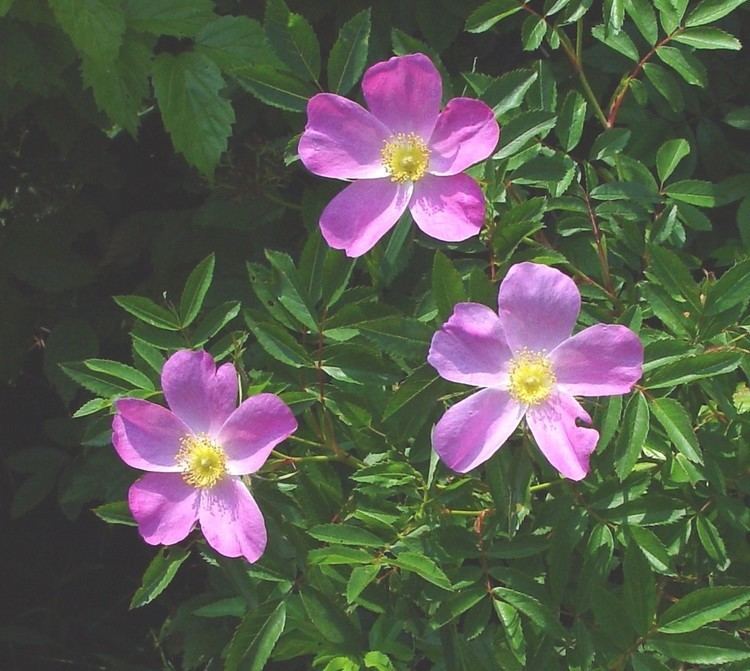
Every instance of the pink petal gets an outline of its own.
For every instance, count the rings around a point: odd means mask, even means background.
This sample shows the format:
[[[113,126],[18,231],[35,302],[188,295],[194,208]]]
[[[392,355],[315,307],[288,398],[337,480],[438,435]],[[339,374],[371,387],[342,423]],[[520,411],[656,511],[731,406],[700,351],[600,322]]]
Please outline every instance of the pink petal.
[[[499,318],[495,312],[484,305],[473,303],[459,303],[454,308],[453,314],[433,337],[427,360],[437,370],[441,377],[448,380],[483,387],[496,387],[507,384],[508,376],[508,365],[511,357],[511,353],[506,341]]]
[[[381,158],[381,149],[392,133],[369,112],[355,102],[334,94],[323,93],[312,96],[307,106],[307,124],[298,146],[300,158],[309,171],[321,176],[345,179],[386,177],[387,172]]]
[[[430,59],[421,53],[394,58],[378,63],[369,68],[363,78],[362,89],[369,110],[394,133],[415,133],[425,141],[429,139],[436,124],[442,97],[442,83],[440,75]]]
[[[243,556],[250,562],[255,562],[263,553],[267,540],[266,530],[263,516],[254,499],[243,483],[238,478],[228,477],[212,488],[203,492],[201,497],[199,515],[202,532],[210,546],[224,556],[231,557]]]
[[[268,393],[262,393],[247,399],[229,417],[219,432],[218,440],[226,454],[229,473],[235,475],[252,473],[260,469],[274,447],[284,440],[297,429],[297,423],[290,409],[278,396]]]
[[[154,545],[160,544],[171,545],[184,539],[191,531],[198,517],[198,509],[199,491],[187,484],[179,474],[148,473],[138,480],[130,487],[128,498],[129,507],[138,525],[140,534],[147,543]]]
[[[468,98],[456,98],[451,100],[439,115],[436,126],[429,143],[430,153],[429,173],[440,175],[454,175],[490,156],[496,147],[500,134],[500,129],[491,108],[481,101]]]
[[[556,390],[544,404],[529,408],[526,416],[529,427],[540,449],[552,466],[556,468],[564,477],[574,480],[580,480],[588,474],[590,454],[594,451],[599,435],[595,429],[577,426],[577,419],[591,425],[591,418],[573,397]]]
[[[349,257],[358,257],[370,250],[396,223],[405,210],[412,192],[411,182],[402,184],[385,179],[357,181],[348,186],[333,199],[325,208],[320,219],[321,232],[328,244],[335,249],[343,249]]]
[[[224,364],[217,369],[213,358],[205,351],[181,350],[170,357],[164,365],[161,376],[162,386],[166,400],[172,411],[196,433],[207,433],[213,436],[223,424],[236,407],[238,390],[236,370],[232,364]]]
[[[629,393],[642,374],[643,347],[637,335],[626,326],[598,324],[585,329],[562,343],[551,353],[550,357],[553,363],[558,387],[569,395],[598,396]]]
[[[501,284],[499,292],[499,312],[510,347],[515,352],[525,349],[538,352],[544,351],[549,352],[570,336],[580,310],[580,294],[573,280],[558,270],[544,265],[527,262],[512,266]]]
[[[485,214],[485,201],[481,189],[475,180],[464,174],[443,177],[433,176],[428,174],[416,183],[413,196],[409,208],[417,226],[425,233],[439,240],[452,242],[461,241],[478,234],[484,224]]]
[[[506,391],[495,389],[484,389],[453,405],[436,424],[432,433],[432,445],[443,462],[450,468],[458,472],[467,472],[487,460],[498,450],[517,427],[524,413],[524,408],[513,400]]]
[[[180,439],[192,432],[177,416],[165,407],[141,399],[121,399],[114,403],[117,411],[112,424],[113,432],[112,441],[115,449],[122,460],[130,466],[142,470],[158,472],[177,472],[181,469],[175,463],[176,455],[180,448]]]

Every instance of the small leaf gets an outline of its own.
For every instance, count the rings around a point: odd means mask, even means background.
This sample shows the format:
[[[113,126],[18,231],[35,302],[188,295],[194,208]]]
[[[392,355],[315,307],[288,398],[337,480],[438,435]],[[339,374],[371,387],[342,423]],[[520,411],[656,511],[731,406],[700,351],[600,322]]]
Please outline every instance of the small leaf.
[[[683,24],[687,27],[692,27],[714,22],[722,18],[743,4],[748,0],[703,0],[690,13]]]
[[[675,200],[687,203],[701,207],[713,207],[717,205],[719,201],[719,196],[717,188],[714,184],[701,180],[689,179],[673,183],[666,187],[665,191],[667,195]]]
[[[657,599],[656,586],[651,568],[645,557],[633,542],[626,547],[623,569],[625,579],[623,591],[623,596],[627,614],[634,629],[641,636],[645,635],[650,629],[656,611]]]
[[[493,596],[508,603],[526,616],[545,633],[557,640],[567,638],[567,633],[560,623],[558,618],[548,606],[534,597],[516,590],[503,587],[497,587],[492,590]]]
[[[643,68],[646,78],[663,97],[675,112],[681,112],[684,108],[684,100],[679,83],[667,69],[654,63],[645,63]]]
[[[452,590],[453,588],[448,578],[439,566],[431,559],[417,552],[402,552],[394,559],[387,560],[389,564],[411,572],[415,573],[427,581],[445,590]]]
[[[172,313],[145,297],[132,295],[128,296],[114,296],[113,299],[118,305],[141,321],[157,328],[172,331],[178,331],[180,326],[176,318]]]
[[[521,150],[528,141],[535,137],[544,138],[554,126],[558,117],[548,111],[535,110],[522,115],[508,122],[503,129],[503,140],[501,148],[493,157],[498,159],[509,157]]]
[[[251,608],[238,627],[229,645],[224,670],[229,671],[262,671],[265,667],[277,642],[284,630],[286,621],[286,601],[281,601],[262,621],[259,616],[263,617],[267,611],[258,612]]]
[[[84,361],[84,365],[92,371],[103,373],[127,382],[136,388],[152,391],[154,390],[154,385],[150,378],[140,371],[128,365],[115,361],[100,359],[88,359]]]
[[[230,73],[242,87],[266,104],[285,110],[296,112],[305,112],[308,100],[315,91],[309,85],[291,74],[281,72],[270,66],[247,64],[230,69]]]
[[[296,368],[305,367],[313,367],[314,363],[303,347],[286,331],[275,324],[255,322],[246,311],[245,318],[248,326],[263,349],[275,359],[285,364]]]
[[[529,69],[521,69],[512,71],[492,80],[481,96],[482,100],[486,102],[493,110],[496,117],[500,117],[507,112],[520,106],[530,88],[538,77],[537,72]],[[467,75],[463,75],[470,81]]]
[[[145,605],[149,603],[163,592],[175,576],[178,570],[191,553],[187,549],[175,546],[168,548],[161,548],[147,568],[143,576],[142,584],[134,594],[129,606],[131,610]]]
[[[649,406],[643,394],[637,393],[631,398],[626,407],[623,420],[622,428],[618,442],[617,449],[618,456],[616,460],[615,469],[621,481],[625,479],[631,472],[639,457],[649,430]]]
[[[726,570],[731,562],[727,554],[724,542],[716,526],[706,517],[699,514],[696,518],[696,527],[700,541],[709,557],[717,563],[719,570]]]
[[[342,26],[337,39],[330,52],[327,69],[329,90],[330,89],[341,95],[348,93],[363,73],[367,60],[371,23],[371,8],[359,12]]]
[[[655,13],[650,0],[626,0],[625,9],[643,36],[650,45],[654,45],[658,38],[658,25]]]
[[[117,501],[98,506],[91,510],[101,519],[110,524],[119,524],[129,526],[136,526],[137,524],[132,515],[126,501]]]
[[[519,11],[523,7],[515,0],[489,0],[472,12],[466,20],[465,28],[466,32],[477,33],[485,32],[498,22]]]
[[[348,605],[354,603],[362,592],[376,577],[380,570],[380,565],[376,564],[368,565],[358,566],[353,569],[346,587],[346,597]]]
[[[50,5],[59,24],[68,35],[78,51],[99,63],[114,61],[120,48],[125,30],[125,18],[119,0],[88,0],[84,2],[77,0],[49,0]]]
[[[719,586],[699,589],[689,593],[667,609],[659,618],[659,625],[658,630],[663,633],[684,633],[691,632],[709,623],[721,620],[738,608],[750,601],[750,587]]]
[[[315,526],[308,531],[309,535],[318,540],[329,543],[351,545],[356,545],[364,547],[382,547],[386,543],[371,532],[365,529],[348,524],[323,524]]]
[[[701,87],[706,87],[708,83],[708,77],[706,69],[702,62],[687,50],[669,46],[660,46],[656,52],[660,59],[674,70],[689,84]]]
[[[690,153],[690,146],[687,140],[680,138],[669,140],[662,144],[657,152],[656,161],[658,175],[663,184],[674,171],[682,159]]]
[[[582,136],[587,107],[586,99],[577,91],[571,90],[566,96],[559,114],[557,125],[555,127],[555,132],[563,150],[569,152],[577,146]]]
[[[750,296],[750,261],[746,260],[739,263],[723,274],[719,280],[710,286],[706,296],[705,315],[710,316],[719,314],[747,301]]]
[[[658,572],[664,574],[671,574],[671,563],[669,555],[663,543],[655,533],[645,527],[635,526],[628,526],[626,529],[628,533],[654,569]]]
[[[717,665],[750,659],[750,649],[738,638],[726,632],[716,629],[707,628],[684,634],[656,634],[648,639],[648,646],[670,659],[694,664],[709,665]]]
[[[732,35],[720,29],[712,27],[695,27],[686,29],[673,35],[673,39],[678,42],[691,46],[697,49],[717,49],[740,50],[742,46],[740,41]]]
[[[284,61],[293,73],[305,80],[317,83],[321,64],[319,43],[312,26],[303,16],[291,13],[283,0],[267,0],[264,28],[269,42],[279,58]]]
[[[525,51],[534,51],[541,45],[547,30],[547,24],[544,17],[538,17],[530,14],[524,21],[522,25],[521,38],[523,49]]]
[[[436,251],[433,261],[431,281],[433,297],[437,306],[439,316],[445,320],[451,313],[456,304],[466,299],[463,283],[461,276],[449,259],[441,251]]]
[[[233,319],[239,314],[241,304],[237,301],[228,301],[211,309],[196,326],[191,338],[193,347],[197,347],[203,344],[213,337]]]
[[[217,17],[213,11],[213,0],[160,0],[156,3],[152,0],[126,0],[125,5],[128,25],[138,31],[158,35],[169,35],[177,37],[189,37],[195,34],[208,23]]]
[[[197,316],[203,304],[206,294],[212,282],[216,256],[212,253],[198,264],[188,277],[181,296],[179,310],[182,328],[188,327]]]
[[[743,353],[727,351],[716,351],[696,355],[659,368],[646,380],[645,386],[651,389],[666,388],[689,383],[701,379],[729,373],[736,369],[742,361]]]
[[[623,31],[615,33],[606,31],[604,25],[596,25],[591,31],[593,36],[604,44],[635,62],[639,61],[640,56],[637,48],[629,36]]]
[[[662,426],[673,444],[686,458],[695,463],[703,464],[703,461],[698,442],[688,414],[684,408],[677,400],[668,398],[659,398],[651,400],[651,409],[654,416]]]

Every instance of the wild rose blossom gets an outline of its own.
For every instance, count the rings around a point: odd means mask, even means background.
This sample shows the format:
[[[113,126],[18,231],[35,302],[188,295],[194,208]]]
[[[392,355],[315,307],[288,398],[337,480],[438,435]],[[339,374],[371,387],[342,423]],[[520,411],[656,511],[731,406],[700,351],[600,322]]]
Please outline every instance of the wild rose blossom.
[[[148,472],[130,487],[127,502],[146,543],[170,545],[185,539],[198,521],[208,543],[219,553],[229,557],[243,556],[252,563],[263,554],[267,540],[264,519],[253,497],[238,476],[255,472],[263,465],[273,448],[297,429],[297,423],[290,409],[276,395],[265,393],[248,398],[237,408],[238,387],[237,374],[232,363],[218,367],[207,352],[182,350],[172,355],[165,363],[161,377],[163,392],[170,409],[142,399],[118,399],[113,424],[113,444],[120,457],[130,466]]]
[[[450,318],[433,337],[428,360],[444,379],[484,388],[449,408],[433,429],[432,442],[437,454],[453,471],[466,472],[487,460],[502,446],[524,417],[541,451],[552,465],[566,478],[580,480],[588,474],[590,456],[599,438],[595,429],[578,426],[578,421],[591,425],[591,418],[573,396],[602,396],[628,393],[642,375],[643,349],[637,335],[625,326],[597,324],[570,336],[580,310],[581,296],[574,282],[559,270],[533,263],[522,263],[512,266],[499,289],[499,315],[486,306],[473,303],[459,303]]]
[[[371,249],[395,224],[408,207],[418,227],[428,235],[443,241],[461,241],[477,234],[483,225],[485,210],[484,199],[479,184],[461,171],[489,157],[498,142],[499,127],[490,108],[479,100],[461,97],[452,99],[441,112],[442,81],[433,63],[424,54],[413,54],[378,63],[369,68],[364,75],[362,89],[369,112],[357,103],[335,94],[321,93],[311,98],[307,107],[307,125],[299,143],[299,155],[304,165],[312,172],[321,176],[354,181],[330,202],[321,215],[320,224],[323,236],[331,247],[344,250],[348,256],[357,257]]]

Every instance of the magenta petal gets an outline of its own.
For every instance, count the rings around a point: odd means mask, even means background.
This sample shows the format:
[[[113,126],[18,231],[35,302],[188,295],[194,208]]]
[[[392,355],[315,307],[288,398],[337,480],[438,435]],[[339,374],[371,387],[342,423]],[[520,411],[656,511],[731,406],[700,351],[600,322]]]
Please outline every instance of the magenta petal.
[[[264,552],[267,540],[265,524],[262,514],[254,499],[246,487],[238,478],[228,477],[212,488],[203,492],[201,497],[199,515],[202,532],[210,546],[224,556],[231,557],[243,556],[250,562],[255,562]]]
[[[213,359],[207,352],[199,351],[181,350],[170,357],[164,365],[161,376],[163,391],[168,404],[174,413],[190,427],[193,432],[214,435],[236,407],[237,403],[238,386],[235,368],[232,364],[225,364],[217,368]]]
[[[369,68],[363,78],[362,89],[369,110],[394,133],[415,133],[426,141],[430,138],[437,120],[442,96],[442,81],[439,73],[429,58],[422,54],[415,54],[394,58],[378,63]]]
[[[455,306],[450,318],[433,337],[427,360],[437,370],[441,377],[451,381],[483,387],[496,387],[508,384],[508,369],[511,353],[506,341],[498,315],[487,306],[474,303],[460,303]]]
[[[454,175],[490,156],[496,147],[500,134],[500,129],[491,108],[481,101],[468,98],[456,98],[451,100],[439,115],[436,126],[429,143],[430,153],[429,173],[440,175]]]
[[[626,326],[597,324],[584,330],[560,344],[550,355],[554,367],[558,388],[571,395],[590,396],[611,395],[629,393],[642,374],[643,347],[637,335]]]
[[[308,170],[320,176],[344,179],[385,177],[387,172],[381,158],[381,150],[392,133],[369,112],[355,102],[334,94],[323,93],[311,97],[307,107],[307,124],[299,143],[298,150],[300,158]]]
[[[517,427],[524,413],[524,408],[512,399],[507,392],[496,389],[484,389],[453,405],[436,424],[432,433],[432,446],[441,459],[448,467],[457,472],[467,472],[487,460],[498,450]]]
[[[176,464],[176,456],[181,446],[180,440],[192,432],[185,424],[167,408],[141,399],[121,399],[115,402],[117,413],[112,422],[113,434],[112,439],[114,447],[121,459],[130,466],[143,470],[158,472],[177,472],[181,469]]]
[[[512,350],[518,352],[524,349],[539,352],[543,351],[550,352],[570,335],[580,310],[580,294],[573,280],[558,270],[544,265],[526,262],[512,266],[501,284],[499,292],[499,310],[506,336]]]
[[[325,208],[320,219],[321,232],[327,243],[335,249],[343,249],[349,257],[358,257],[370,250],[396,223],[405,210],[412,192],[411,184],[402,184],[385,179],[357,181],[348,186],[333,199]]]
[[[485,212],[485,201],[481,189],[475,180],[464,174],[442,177],[426,175],[415,185],[414,193],[409,208],[417,226],[428,235],[442,241],[461,241],[478,234],[484,224]]]
[[[529,427],[540,449],[552,466],[558,470],[564,477],[574,480],[580,480],[587,475],[589,468],[589,458],[597,443],[599,433],[594,429],[577,426],[576,419],[591,425],[591,418],[573,397],[557,391],[544,403],[529,409],[526,416]]]
[[[186,483],[180,474],[170,474],[155,473],[144,475],[130,487],[128,498],[129,507],[138,525],[140,534],[147,543],[154,545],[160,544],[171,545],[184,539],[190,532],[198,517],[198,507],[199,491]]]
[[[262,393],[247,399],[232,413],[219,432],[218,439],[224,450],[227,457],[227,465],[229,473],[235,475],[252,473],[260,469],[274,447],[297,430],[297,423],[290,409],[278,396],[268,393]]]

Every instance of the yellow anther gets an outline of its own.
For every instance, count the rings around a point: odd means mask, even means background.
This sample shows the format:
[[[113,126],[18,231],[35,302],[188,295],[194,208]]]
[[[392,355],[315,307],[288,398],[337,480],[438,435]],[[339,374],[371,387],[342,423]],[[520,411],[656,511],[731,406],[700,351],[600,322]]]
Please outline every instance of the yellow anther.
[[[548,357],[542,354],[523,351],[511,361],[509,392],[514,399],[523,404],[530,405],[537,405],[548,399],[553,390],[556,380],[552,365]]]
[[[200,488],[210,488],[216,485],[226,474],[226,456],[220,445],[204,434],[184,436],[181,440],[181,448],[177,455],[177,463],[183,468],[182,475],[185,482],[192,486]]]
[[[426,172],[429,161],[429,150],[424,140],[414,133],[405,134],[399,133],[386,141],[381,151],[382,160],[390,176],[391,181],[398,182],[417,181],[423,177]]]

